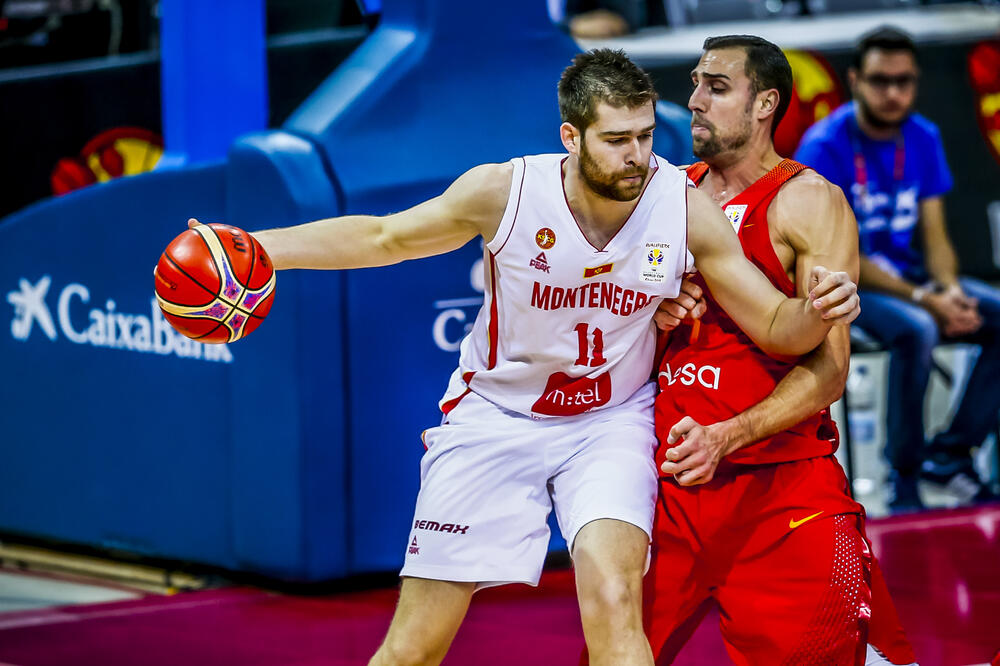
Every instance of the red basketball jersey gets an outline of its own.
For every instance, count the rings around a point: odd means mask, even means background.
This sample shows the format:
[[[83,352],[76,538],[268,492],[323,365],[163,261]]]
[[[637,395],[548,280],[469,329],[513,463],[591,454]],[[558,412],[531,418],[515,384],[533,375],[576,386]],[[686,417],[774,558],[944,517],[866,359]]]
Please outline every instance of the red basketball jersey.
[[[798,362],[800,358],[769,355],[757,347],[710,295],[700,275],[692,278],[704,288],[708,309],[700,321],[700,330],[692,337],[692,323],[686,322],[673,330],[661,361],[658,376],[660,392],[656,400],[657,433],[661,443],[657,456],[658,466],[663,463],[669,429],[684,416],[690,416],[703,426],[725,420],[749,408],[769,395],[778,383]],[[794,298],[796,289],[776,255],[769,236],[767,209],[782,185],[806,167],[787,158],[722,207],[739,235],[745,255],[784,294]],[[776,463],[828,455],[838,446],[838,432],[826,408],[792,428],[743,448],[726,457],[731,462],[746,464]],[[707,164],[699,163],[688,168],[688,175],[697,185],[708,171]]]

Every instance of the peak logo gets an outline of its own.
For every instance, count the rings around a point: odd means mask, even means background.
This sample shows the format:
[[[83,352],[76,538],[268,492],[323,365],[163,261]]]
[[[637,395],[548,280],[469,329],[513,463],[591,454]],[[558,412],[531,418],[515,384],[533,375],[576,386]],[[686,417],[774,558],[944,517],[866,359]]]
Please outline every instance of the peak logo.
[[[14,316],[11,323],[11,333],[14,340],[28,342],[36,323],[43,334],[53,343],[59,337],[56,325],[68,342],[98,347],[164,355],[175,354],[179,357],[231,363],[234,358],[226,345],[206,345],[189,339],[175,332],[162,316],[155,300],[151,298],[149,315],[118,312],[116,302],[108,298],[103,308],[84,309],[91,299],[90,290],[82,284],[72,283],[65,286],[58,294],[55,321],[46,299],[51,286],[51,276],[45,275],[34,284],[24,278],[19,279],[19,289],[8,293],[7,300],[14,308]]]

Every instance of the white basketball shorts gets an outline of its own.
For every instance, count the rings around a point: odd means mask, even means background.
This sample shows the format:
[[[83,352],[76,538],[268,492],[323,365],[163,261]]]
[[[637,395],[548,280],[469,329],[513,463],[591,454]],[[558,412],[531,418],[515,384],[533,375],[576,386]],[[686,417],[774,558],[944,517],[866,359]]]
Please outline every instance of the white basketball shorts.
[[[590,521],[607,518],[630,523],[651,534],[658,479],[653,458],[655,443],[652,406],[656,387],[650,382],[619,406],[576,416],[538,420],[504,409],[474,393],[468,393],[439,426],[425,431],[424,440],[427,450],[421,462],[421,485],[401,576],[478,583],[479,588],[515,582],[538,585],[550,535],[546,520],[554,505],[558,524],[571,549],[578,531]]]

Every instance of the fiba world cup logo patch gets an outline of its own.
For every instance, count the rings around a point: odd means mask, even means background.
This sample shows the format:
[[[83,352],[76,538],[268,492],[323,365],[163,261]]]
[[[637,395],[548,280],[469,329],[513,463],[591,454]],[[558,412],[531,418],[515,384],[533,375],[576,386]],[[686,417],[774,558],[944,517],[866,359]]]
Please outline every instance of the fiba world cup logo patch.
[[[666,266],[667,254],[666,250],[670,247],[668,243],[647,242],[645,245],[645,263],[642,267],[641,274],[641,279],[646,282],[662,283],[666,280],[667,276]]]
[[[741,205],[729,205],[724,209],[724,213],[727,217],[732,225],[734,230],[739,233],[744,215],[749,205],[743,204]]]
[[[556,237],[554,231],[549,228],[541,228],[536,233],[535,239],[537,246],[543,250],[547,250],[553,247],[556,241]]]

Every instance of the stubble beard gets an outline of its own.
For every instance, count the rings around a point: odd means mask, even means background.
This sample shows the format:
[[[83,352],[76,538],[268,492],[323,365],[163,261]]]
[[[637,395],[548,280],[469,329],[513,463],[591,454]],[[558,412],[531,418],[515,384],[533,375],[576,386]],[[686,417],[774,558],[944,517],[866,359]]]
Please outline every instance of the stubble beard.
[[[604,198],[620,202],[632,201],[638,197],[641,192],[649,171],[648,165],[637,166],[632,169],[610,174],[602,169],[587,150],[586,143],[582,142],[579,160],[581,175],[586,185],[595,193]],[[621,183],[622,179],[631,176],[640,176],[641,180],[633,185],[626,185]]]
[[[698,119],[698,124],[708,129],[711,135],[707,138],[693,137],[693,152],[696,157],[703,160],[709,160],[738,151],[748,144],[752,134],[752,126],[751,117],[748,111],[736,132],[728,136],[720,136],[718,128],[703,119]]]

